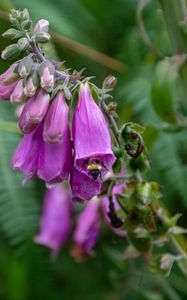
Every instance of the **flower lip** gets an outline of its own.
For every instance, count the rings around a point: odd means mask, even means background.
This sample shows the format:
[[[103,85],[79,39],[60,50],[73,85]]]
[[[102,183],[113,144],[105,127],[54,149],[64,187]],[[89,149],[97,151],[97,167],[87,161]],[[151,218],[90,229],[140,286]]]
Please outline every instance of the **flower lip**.
[[[101,189],[101,180],[95,180],[90,176],[86,175],[85,173],[81,172],[74,166],[72,169],[71,174],[70,180],[72,191],[73,200],[75,201],[82,202],[85,200],[89,200],[100,193]]]

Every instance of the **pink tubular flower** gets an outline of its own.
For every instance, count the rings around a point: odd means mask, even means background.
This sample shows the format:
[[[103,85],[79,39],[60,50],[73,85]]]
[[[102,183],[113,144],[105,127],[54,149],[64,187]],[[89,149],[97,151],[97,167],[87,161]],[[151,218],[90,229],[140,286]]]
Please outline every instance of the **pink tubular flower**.
[[[38,166],[38,176],[45,181],[50,184],[63,181],[64,180],[68,179],[69,174],[72,166],[72,152],[71,145],[70,132],[68,124],[67,124],[65,133],[64,134],[64,138],[62,142],[58,144],[50,144],[43,141],[41,147]]]
[[[34,100],[33,98],[30,98],[24,106],[19,117],[19,121],[18,124],[21,131],[26,134],[31,132],[39,125],[35,122],[32,121],[34,120],[28,120],[27,115],[28,108],[31,106]]]
[[[75,230],[73,238],[74,244],[73,251],[72,249],[72,254],[77,260],[81,260],[86,255],[87,255],[91,254],[92,250],[95,245],[97,238],[99,234],[100,225],[99,206],[99,198],[95,197],[87,203],[87,204],[83,211],[79,216],[76,229]]]
[[[126,236],[126,232],[118,227],[119,226],[114,227],[112,223],[112,221],[109,215],[110,211],[110,203],[109,198],[105,197],[101,199],[101,203],[103,212],[103,215],[106,222],[109,226],[117,235],[122,236]],[[123,184],[117,184],[113,187],[112,194],[112,201],[113,207],[116,213],[119,209],[120,211],[120,206],[116,198],[116,194],[122,194],[124,189],[126,188],[126,184],[122,183]],[[118,219],[117,221],[118,223],[118,220],[123,222],[125,220],[122,220]],[[116,221],[115,222],[116,224]]]
[[[41,123],[32,133],[24,135],[24,136],[17,148],[12,158],[11,164],[13,169],[16,170],[20,171],[26,174],[26,179],[22,182],[24,183],[33,177],[37,175],[38,164],[38,160],[39,154],[42,135],[42,131],[43,127]]]
[[[16,82],[18,78],[18,74],[14,73],[16,66],[17,68],[17,63],[15,63],[11,65],[4,73],[0,75],[0,86],[1,84],[4,85],[8,85],[15,82],[15,80]]]
[[[12,83],[8,85],[1,85],[0,83],[0,98],[4,100],[9,100],[11,95],[13,91],[16,86],[16,82]]]
[[[44,126],[43,136],[45,141],[49,143],[53,143],[53,144],[62,142],[63,139],[66,132],[67,125],[68,123],[68,119],[69,109],[67,104],[66,103],[64,96],[62,92],[61,92],[57,94],[57,95],[54,99],[48,111],[45,119]]]
[[[30,99],[30,103],[27,109],[26,116],[28,122],[39,124],[43,119],[44,118],[47,111],[50,99],[50,95],[45,91],[42,89],[40,89],[38,93]]]
[[[37,243],[49,247],[52,251],[53,259],[58,255],[60,249],[64,244],[70,232],[71,228],[71,222],[73,209],[72,204],[71,194],[64,185],[56,185],[54,188],[48,189],[45,196],[44,203],[43,211],[40,223],[40,233],[33,239]]]
[[[77,169],[74,167],[73,166],[71,173],[70,184],[71,182],[72,195],[74,200],[81,202],[85,200],[89,200],[100,193],[101,189],[101,183],[100,181],[96,181],[89,176],[81,172]]]
[[[18,81],[10,97],[11,102],[14,103],[18,103],[18,104],[22,102],[27,98],[24,93],[23,88],[23,79],[22,79]]]
[[[108,126],[102,112],[99,107],[95,102],[92,97],[90,89],[88,83],[80,84],[80,90],[78,104],[75,110],[73,118],[73,125],[72,129],[75,155],[75,166],[82,172],[93,177],[96,180],[100,174],[103,175],[111,168],[115,160],[115,157],[112,151],[111,139]],[[90,165],[94,165],[96,164],[100,172],[95,172]]]

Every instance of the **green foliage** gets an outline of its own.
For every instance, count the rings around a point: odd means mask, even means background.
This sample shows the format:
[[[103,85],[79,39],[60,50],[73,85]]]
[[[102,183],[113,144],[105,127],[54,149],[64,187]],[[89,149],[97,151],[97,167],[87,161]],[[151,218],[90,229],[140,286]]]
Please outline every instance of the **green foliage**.
[[[11,245],[15,246],[22,245],[23,247],[23,242],[31,238],[37,227],[38,217],[38,213],[37,194],[35,191],[35,185],[32,181],[24,186],[22,186],[21,182],[23,178],[20,174],[16,174],[11,170],[10,163],[11,157],[15,148],[20,140],[20,136],[14,132],[7,132],[0,129],[0,196],[0,219],[1,229],[5,236],[9,241]],[[9,122],[12,118],[13,112],[9,103],[1,103],[0,118]]]

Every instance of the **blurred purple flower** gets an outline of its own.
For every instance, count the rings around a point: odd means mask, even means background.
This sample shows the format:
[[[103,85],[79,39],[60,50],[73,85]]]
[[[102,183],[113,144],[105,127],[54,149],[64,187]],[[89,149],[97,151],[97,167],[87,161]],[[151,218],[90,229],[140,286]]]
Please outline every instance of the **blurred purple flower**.
[[[100,193],[101,189],[101,182],[95,180],[83,173],[78,170],[77,168],[73,167],[71,172],[71,176],[70,180],[72,191],[72,195],[74,200],[79,201],[89,200],[95,196],[96,195]]]
[[[103,197],[101,200],[101,204],[103,212],[103,215],[106,222],[109,226],[117,235],[122,236],[126,236],[126,232],[123,230],[119,228],[116,228],[112,226],[110,216],[109,218],[110,209],[109,204],[110,206],[110,202],[108,197]],[[112,192],[112,199],[111,199],[114,206],[114,210],[117,212],[119,209],[120,211],[120,206],[117,200],[116,195],[117,194],[123,194],[123,190],[126,188],[126,184],[124,183],[120,184],[117,184],[113,187]],[[123,219],[122,221],[124,221]]]
[[[88,175],[90,175],[96,180],[99,174],[104,175],[112,166],[116,159],[112,151],[112,147],[110,134],[108,126],[101,110],[92,97],[88,82],[80,85],[80,88],[78,104],[74,112],[73,121],[73,125],[72,129],[74,146],[75,156],[75,164],[76,168]],[[94,166],[89,168],[89,164],[96,164],[97,168],[96,172],[90,172],[90,169],[94,169]],[[90,158],[92,160],[90,163]]]
[[[60,249],[64,244],[71,230],[71,225],[73,209],[71,195],[70,191],[62,184],[60,186],[58,183],[55,187],[48,189],[45,196],[43,210],[40,223],[40,233],[33,239],[37,243],[49,247],[52,251],[52,257],[55,258],[58,254]]]
[[[73,251],[72,249],[72,254],[77,260],[81,260],[85,256],[91,254],[92,250],[95,245],[97,238],[99,234],[100,226],[99,205],[99,198],[95,197],[87,203],[83,211],[79,216],[73,238],[74,244]]]
[[[62,142],[66,132],[68,121],[69,108],[65,101],[64,94],[61,92],[56,95],[47,113],[44,124],[43,136],[45,141],[49,143],[58,143]]]

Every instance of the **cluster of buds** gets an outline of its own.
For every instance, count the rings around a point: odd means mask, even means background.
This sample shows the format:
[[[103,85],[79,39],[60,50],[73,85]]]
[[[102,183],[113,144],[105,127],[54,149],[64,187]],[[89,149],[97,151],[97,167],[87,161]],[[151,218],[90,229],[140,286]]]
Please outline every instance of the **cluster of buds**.
[[[116,84],[116,78],[110,75],[104,81],[101,90],[91,83],[88,78],[82,78],[82,71],[70,74],[68,70],[59,70],[62,64],[45,58],[43,49],[37,44],[48,42],[50,38],[48,31],[49,21],[42,19],[34,27],[26,9],[22,11],[13,10],[10,16],[12,27],[2,35],[18,42],[7,47],[2,54],[3,59],[15,58],[24,50],[25,56],[11,65],[0,77],[0,99],[9,100],[14,104],[19,104],[19,119],[18,124],[23,136],[12,158],[12,168],[22,172],[26,175],[24,182],[36,176],[43,180],[48,187],[41,222],[41,230],[35,241],[52,249],[54,257],[65,242],[71,230],[71,221],[73,213],[73,201],[86,202],[86,206],[79,217],[73,237],[74,243],[72,254],[77,260],[91,253],[99,233],[100,223],[100,210],[102,210],[105,223],[118,235],[122,237],[127,235],[133,246],[140,252],[145,254],[150,253],[153,244],[160,244],[164,241],[168,241],[171,234],[182,232],[182,229],[175,225],[177,218],[168,218],[167,213],[159,207],[158,202],[160,193],[158,184],[143,181],[140,177],[140,171],[145,171],[149,166],[142,136],[144,129],[136,123],[126,123],[119,129],[115,121],[116,111],[116,104],[112,101],[106,105],[105,100],[112,97],[109,93]],[[114,141],[112,146],[109,124],[113,133]],[[73,103],[77,97],[77,104]]]

